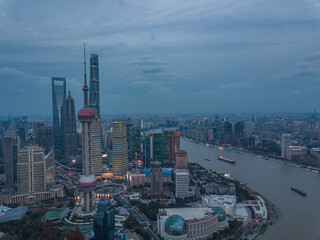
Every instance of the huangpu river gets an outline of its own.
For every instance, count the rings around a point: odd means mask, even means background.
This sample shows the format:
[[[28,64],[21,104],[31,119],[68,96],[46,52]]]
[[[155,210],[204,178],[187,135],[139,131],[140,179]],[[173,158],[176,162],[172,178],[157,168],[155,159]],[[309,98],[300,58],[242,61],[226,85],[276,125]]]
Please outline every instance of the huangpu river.
[[[320,240],[320,175],[307,171],[303,168],[298,168],[267,160],[258,157],[252,154],[236,152],[236,151],[219,150],[215,148],[192,142],[186,139],[181,138],[181,149],[186,150],[188,154],[188,161],[193,162],[197,162],[207,169],[211,169],[219,173],[228,173],[233,177],[247,184],[248,187],[256,191],[273,203],[281,211],[281,218],[273,225],[268,227],[264,234],[259,236],[257,240],[302,240],[306,239],[311,240]],[[308,194],[306,198],[291,190],[291,186],[295,186]],[[217,159],[219,155],[236,161],[235,165],[224,162]],[[212,159],[206,162],[205,158]]]

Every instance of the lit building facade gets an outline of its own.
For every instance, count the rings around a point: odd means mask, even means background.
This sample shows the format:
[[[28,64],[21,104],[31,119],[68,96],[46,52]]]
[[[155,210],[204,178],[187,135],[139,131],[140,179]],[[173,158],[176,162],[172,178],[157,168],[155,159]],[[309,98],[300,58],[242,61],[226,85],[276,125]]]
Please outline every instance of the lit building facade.
[[[187,168],[188,166],[188,157],[187,152],[183,150],[180,150],[175,153],[175,168]]]
[[[46,189],[46,164],[44,152],[43,148],[36,145],[27,146],[19,151],[18,157],[17,170],[17,182],[18,190],[19,194],[25,194],[37,192],[44,192]]]
[[[135,172],[135,171],[127,173],[127,182],[129,186],[139,185],[143,185],[142,186],[146,183],[151,183],[151,169],[149,168],[147,169],[143,169],[143,171],[141,172]],[[162,182],[164,183],[168,183],[172,182],[172,173],[171,169],[166,169],[162,168]]]
[[[291,134],[282,134],[281,137],[281,156],[283,159],[287,159],[287,149],[290,145],[291,147]]]
[[[166,161],[169,162],[175,159],[175,153],[179,151],[180,149],[180,132],[178,131],[171,131],[167,134],[169,134],[169,152],[166,156]]]
[[[176,169],[175,172],[175,194],[176,198],[182,198],[189,197],[189,173],[187,169]]]
[[[43,192],[35,192],[31,193],[21,194],[14,195],[10,193],[8,194],[1,192],[0,195],[0,205],[21,204],[27,204],[34,203],[51,199],[55,199],[66,196],[65,195],[64,189],[63,185],[54,185],[50,187],[50,188]]]
[[[96,177],[100,177],[102,174],[102,138],[101,123],[100,118],[96,118],[91,122],[90,126],[91,142],[90,141],[91,146],[90,153],[91,164],[92,172]]]
[[[113,122],[112,139],[112,165],[113,173],[114,177],[119,178],[124,178],[128,170],[128,154],[126,125],[126,121],[124,120],[114,120]]]

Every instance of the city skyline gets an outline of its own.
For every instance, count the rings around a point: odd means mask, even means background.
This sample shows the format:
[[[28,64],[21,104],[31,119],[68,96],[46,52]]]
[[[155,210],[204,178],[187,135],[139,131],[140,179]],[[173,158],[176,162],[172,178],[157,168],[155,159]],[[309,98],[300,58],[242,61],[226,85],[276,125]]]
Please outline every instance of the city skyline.
[[[80,63],[82,59],[79,51],[83,42],[87,43],[89,53],[99,54],[100,74],[101,114],[138,113],[248,112],[310,112],[314,107],[319,109],[317,89],[319,89],[319,15],[320,8],[316,1],[290,1],[290,3],[273,1],[254,3],[250,1],[238,1],[218,2],[205,0],[200,2],[188,3],[165,1],[153,4],[143,1],[139,4],[126,1],[109,2],[99,1],[94,5],[78,4],[74,3],[45,5],[38,1],[32,1],[37,4],[17,3],[13,1],[1,1],[1,20],[0,31],[4,33],[0,41],[2,54],[0,58],[0,79],[4,87],[0,91],[0,101],[8,102],[0,110],[0,116],[20,114],[49,115],[50,104],[49,93],[51,76],[66,76],[68,87],[73,92],[77,111],[81,108],[81,93],[79,89],[82,77]],[[62,17],[56,19],[55,12],[60,12]],[[115,102],[107,108],[106,103]],[[72,12],[73,18],[67,18]],[[34,15],[35,11],[42,14]],[[86,8],[88,14],[84,14]]]
[[[75,0],[47,2],[32,0],[27,2],[14,0],[0,0],[0,100],[3,104],[0,108],[0,239],[89,239],[94,240],[134,239],[153,240],[234,239],[319,239],[320,229],[313,227],[320,219],[318,208],[320,176],[320,24],[320,0],[269,0],[255,1],[249,0],[147,1],[114,0],[89,2]]]

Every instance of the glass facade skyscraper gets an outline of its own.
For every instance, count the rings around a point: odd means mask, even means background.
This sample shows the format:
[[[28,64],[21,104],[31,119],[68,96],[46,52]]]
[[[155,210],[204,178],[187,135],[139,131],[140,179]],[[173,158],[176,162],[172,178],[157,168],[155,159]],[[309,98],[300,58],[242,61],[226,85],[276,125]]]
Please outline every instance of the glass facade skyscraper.
[[[128,151],[128,158],[129,162],[135,160],[136,160],[140,157],[141,151],[141,138],[140,127],[136,126],[131,123],[127,124],[127,133]]]
[[[89,96],[89,107],[93,109],[95,113],[95,116],[100,118],[100,104],[99,85],[99,70],[98,59],[98,55],[95,54],[91,54],[90,61],[90,77]]]
[[[71,95],[70,90],[69,93],[65,102],[64,111],[64,125],[63,129],[64,135],[64,152],[65,160],[69,160],[76,156],[76,145],[77,141],[76,130],[75,106],[74,101]]]
[[[54,147],[55,155],[58,159],[62,159],[63,155],[63,136],[62,127],[64,124],[64,113],[63,109],[66,98],[66,79],[64,78],[56,77],[52,77],[52,93],[53,115],[53,129]]]
[[[90,126],[91,138],[91,149],[90,153],[91,165],[92,173],[96,176],[101,176],[102,172],[102,134],[100,114],[100,106],[99,83],[99,74],[98,55],[94,54],[91,54],[90,61],[90,77],[89,100],[89,107],[94,110],[95,118],[92,122]]]
[[[17,164],[19,145],[19,137],[15,135],[14,129],[10,126],[5,133],[4,137],[3,138],[3,152],[5,164],[5,173],[6,185],[11,186],[17,183]]]
[[[52,149],[53,151],[53,130],[52,126],[41,126],[38,125],[35,127],[36,131],[36,143],[40,146],[44,148],[45,152],[45,154],[48,154]]]
[[[115,215],[114,211],[111,207],[109,200],[100,200],[98,203],[98,209],[96,213],[93,218],[94,220],[93,228],[94,228],[95,239],[100,240],[113,240],[114,238],[115,226]]]

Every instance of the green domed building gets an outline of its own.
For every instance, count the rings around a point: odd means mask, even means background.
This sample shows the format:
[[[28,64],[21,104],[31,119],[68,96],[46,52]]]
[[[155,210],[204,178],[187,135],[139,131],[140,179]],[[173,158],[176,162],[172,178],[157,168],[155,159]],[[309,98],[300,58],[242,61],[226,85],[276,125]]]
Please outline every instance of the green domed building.
[[[172,215],[166,220],[165,227],[165,232],[169,235],[174,236],[178,236],[185,235],[187,232],[187,227],[185,221],[181,216],[177,215]]]

